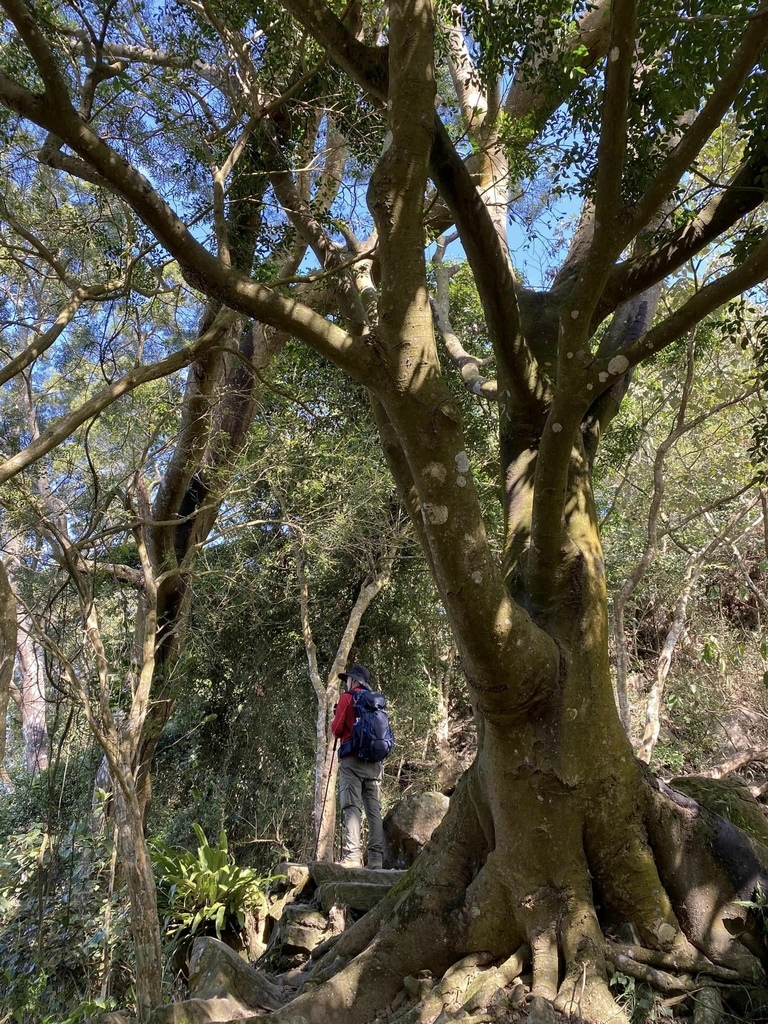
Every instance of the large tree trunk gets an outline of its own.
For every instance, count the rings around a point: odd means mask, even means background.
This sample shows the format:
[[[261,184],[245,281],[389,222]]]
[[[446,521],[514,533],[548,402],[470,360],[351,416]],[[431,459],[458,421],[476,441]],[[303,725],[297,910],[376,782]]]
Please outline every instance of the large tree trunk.
[[[689,800],[660,787],[635,757],[617,714],[610,680],[605,573],[590,478],[591,459],[582,430],[591,403],[580,404],[567,380],[579,367],[560,360],[558,389],[540,373],[521,331],[514,297],[497,296],[505,317],[497,317],[502,464],[507,516],[504,574],[491,553],[471,475],[457,408],[439,372],[423,267],[422,198],[434,134],[429,0],[400,0],[389,5],[389,137],[367,193],[379,236],[381,287],[374,407],[385,453],[421,542],[454,633],[480,726],[477,758],[460,783],[445,819],[408,876],[380,905],[345,933],[314,971],[326,984],[301,995],[272,1019],[293,1024],[362,1024],[373,1019],[402,987],[403,977],[428,969],[438,976],[461,957],[484,951],[505,961],[517,951],[532,964],[533,991],[578,1019],[602,1023],[628,1020],[608,990],[604,932],[612,925],[632,924],[646,947],[690,957],[699,949],[718,963],[749,972],[756,960],[736,935],[746,924],[746,911],[734,903],[767,881],[762,852],[748,837]],[[560,312],[561,345],[573,355],[587,345],[580,289],[576,305]],[[508,265],[491,218],[484,251],[476,249],[478,271],[505,281]],[[594,247],[595,291],[599,291],[606,241],[598,237]],[[453,198],[460,193],[460,168],[454,163]],[[458,225],[468,215],[458,205],[451,211]],[[611,202],[609,181],[603,203]],[[427,1011],[418,1020],[435,1021]]]
[[[746,927],[746,911],[734,902],[752,897],[756,884],[768,882],[760,850],[745,835],[688,799],[661,787],[635,758],[617,715],[609,678],[605,627],[588,635],[566,628],[577,610],[564,604],[560,633],[562,664],[552,682],[555,694],[544,710],[512,716],[487,716],[478,754],[454,796],[447,816],[399,892],[348,931],[318,968],[321,972],[334,958],[337,972],[322,988],[305,993],[274,1017],[293,1024],[364,1024],[398,993],[404,976],[427,969],[437,976],[468,953],[485,951],[502,960],[526,945],[531,951],[534,991],[580,1020],[626,1022],[607,988],[604,930],[627,922],[635,927],[644,946],[685,956],[696,952],[691,944],[718,963],[749,975],[756,961],[736,935]]]

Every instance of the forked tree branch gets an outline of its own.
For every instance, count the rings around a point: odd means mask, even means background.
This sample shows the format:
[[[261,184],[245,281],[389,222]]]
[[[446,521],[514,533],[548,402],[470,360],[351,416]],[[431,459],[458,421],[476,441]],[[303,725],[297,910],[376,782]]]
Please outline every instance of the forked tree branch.
[[[624,610],[628,601],[656,557],[658,546],[658,520],[666,483],[664,468],[667,455],[670,449],[686,430],[693,429],[693,425],[685,427],[685,415],[693,387],[695,363],[695,332],[689,341],[685,376],[678,409],[672,426],[667,436],[658,447],[653,464],[653,491],[647,519],[647,542],[641,558],[620,589],[614,593],[613,607],[614,611],[614,631],[616,650],[617,696],[621,720],[626,732],[630,735],[629,705],[627,692],[628,658],[624,622]]]
[[[612,357],[595,360],[588,369],[586,380],[593,385],[594,393],[599,394],[611,385],[612,379],[654,355],[678,339],[708,315],[730,300],[762,282],[768,275],[768,238],[764,238],[738,266],[700,289],[672,314],[628,345],[618,350]]]
[[[284,167],[272,172],[270,176],[276,194],[289,219],[300,235],[309,245],[325,273],[338,274],[333,285],[349,330],[356,335],[366,334],[368,328],[366,314],[357,290],[349,273],[344,266],[345,262],[344,256],[333,243],[308,204],[301,198],[289,169]]]
[[[710,542],[690,555],[686,569],[685,582],[675,604],[671,628],[668,632],[657,664],[656,677],[647,702],[645,730],[636,756],[641,760],[649,764],[659,736],[661,702],[676,647],[686,620],[688,604],[708,559],[715,550],[730,537],[734,529],[759,501],[758,496],[733,513],[725,525],[717,532]]]
[[[768,162],[768,143],[757,135],[748,145],[748,155],[731,179],[722,186],[720,193],[709,201],[690,222],[660,236],[651,247],[636,254],[614,268],[596,310],[593,326],[600,322],[617,304],[659,282],[670,273],[678,269],[706,246],[722,236],[727,230],[762,204],[766,196],[766,184],[763,178],[765,166]]]
[[[55,343],[74,318],[83,303],[89,299],[96,299],[105,295],[102,285],[94,288],[77,288],[63,304],[53,325],[41,334],[20,353],[14,357],[0,369],[0,387],[6,383],[29,366]]]
[[[458,155],[439,117],[435,114],[433,145],[430,160],[430,172],[451,211],[451,216],[459,231],[466,254],[476,280],[491,340],[496,353],[499,376],[505,388],[509,388],[520,408],[530,407],[532,415],[540,415],[541,383],[537,364],[522,334],[516,296],[516,286],[507,254],[503,250],[493,222],[465,164]],[[370,96],[386,101],[389,89],[383,51],[360,50],[356,40],[323,2],[315,0],[309,5],[293,0],[284,0],[283,6],[323,44],[327,46],[331,55]]]
[[[517,288],[508,256],[502,244],[488,210],[473,181],[468,169],[457,153],[440,119],[435,114],[435,133],[430,161],[430,172],[451,211],[476,283],[497,362],[499,385],[511,392],[512,400],[521,413],[535,419],[540,416],[545,389],[537,363],[523,335],[517,297]]]

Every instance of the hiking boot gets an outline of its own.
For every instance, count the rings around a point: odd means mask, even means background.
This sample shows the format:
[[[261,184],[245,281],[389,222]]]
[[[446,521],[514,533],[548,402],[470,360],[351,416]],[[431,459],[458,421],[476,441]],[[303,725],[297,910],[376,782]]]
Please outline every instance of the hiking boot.
[[[383,870],[383,863],[381,859],[373,858],[369,858],[367,864],[367,868],[371,870]]]
[[[337,866],[350,869],[355,868],[362,868],[362,861],[357,858],[345,858],[338,862],[337,861]]]

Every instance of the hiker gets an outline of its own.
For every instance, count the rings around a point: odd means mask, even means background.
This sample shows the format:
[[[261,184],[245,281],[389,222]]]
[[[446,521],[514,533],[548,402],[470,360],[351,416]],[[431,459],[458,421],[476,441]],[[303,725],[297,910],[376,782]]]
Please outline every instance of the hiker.
[[[369,669],[360,664],[353,664],[348,671],[338,675],[347,687],[336,707],[330,730],[339,742],[339,782],[340,802],[344,823],[344,836],[341,866],[352,868],[362,867],[361,840],[362,812],[364,806],[368,825],[367,868],[380,870],[383,865],[383,829],[380,804],[384,760],[394,744],[385,709],[387,700],[371,690]]]

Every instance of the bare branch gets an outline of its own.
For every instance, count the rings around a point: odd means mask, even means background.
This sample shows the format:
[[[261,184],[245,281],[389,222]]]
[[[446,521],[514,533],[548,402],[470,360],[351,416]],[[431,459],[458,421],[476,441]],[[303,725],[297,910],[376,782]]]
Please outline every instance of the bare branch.
[[[216,344],[224,324],[234,319],[234,314],[225,311],[209,330],[191,345],[156,363],[134,369],[68,414],[62,417],[19,453],[0,464],[0,483],[7,481],[57,446],[86,421],[97,415],[120,397],[144,383],[164,377],[190,364],[210,347]]]
[[[29,366],[55,343],[73,319],[84,302],[109,300],[125,294],[125,283],[116,281],[89,287],[78,287],[64,303],[53,325],[40,335],[20,353],[0,369],[0,387],[6,383]]]
[[[446,267],[443,260],[447,239],[440,237],[432,261],[437,287],[437,296],[432,308],[436,325],[450,358],[458,368],[466,388],[472,395],[494,401],[497,399],[497,382],[481,375],[480,370],[486,361],[473,356],[465,350],[452,328],[450,318],[449,293],[449,281],[453,271]]]
[[[669,432],[657,449],[653,464],[653,491],[647,519],[647,542],[641,558],[620,589],[614,593],[613,605],[614,613],[614,633],[616,649],[617,690],[623,726],[629,736],[630,732],[629,710],[627,698],[628,657],[624,621],[624,611],[627,602],[634,592],[655,558],[658,548],[658,521],[666,484],[665,475],[665,461],[670,449],[687,430],[693,429],[693,425],[685,426],[685,415],[693,387],[695,363],[695,333],[692,333],[688,346],[686,372],[677,413]]]
[[[225,264],[207,250],[141,174],[79,118],[66,97],[57,95],[56,105],[47,105],[0,74],[0,98],[15,110],[61,138],[125,199],[161,242],[176,258],[190,283],[208,295],[249,316],[285,331],[309,344],[362,382],[375,378],[375,359],[369,348],[356,343],[354,338],[295,299],[284,296]],[[29,31],[37,52],[41,46],[42,38],[23,0],[7,0],[18,20]],[[51,81],[51,88],[56,91],[61,80],[57,75]],[[48,65],[40,55],[41,74]]]
[[[688,603],[709,557],[729,537],[735,528],[759,501],[759,495],[746,504],[736,509],[723,528],[717,531],[710,542],[690,555],[686,569],[685,582],[675,604],[671,628],[668,632],[657,664],[656,677],[647,702],[645,731],[636,755],[640,760],[649,763],[660,733],[660,712],[661,702],[673,655],[686,620]]]
[[[334,289],[351,333],[363,335],[367,333],[367,317],[353,279],[345,270],[350,264],[329,237],[307,203],[302,200],[293,180],[293,176],[286,167],[270,175],[277,197],[295,228],[309,245],[320,263],[325,275],[339,274],[334,283]],[[360,257],[356,255],[351,262],[356,262]]]
[[[461,109],[464,124],[471,138],[477,138],[477,133],[484,121],[488,112],[488,103],[479,86],[480,78],[467,47],[462,21],[462,9],[460,4],[454,3],[451,8],[451,23],[445,32],[447,38],[448,58],[449,68]]]
[[[614,269],[598,306],[596,316],[597,323],[623,299],[661,281],[665,276],[682,266],[706,246],[720,237],[731,227],[765,202],[766,190],[762,176],[768,157],[768,147],[762,138],[758,137],[750,141],[747,157],[734,175],[694,218],[683,226],[668,232],[648,248],[638,252]]]

